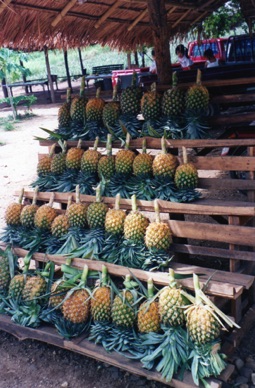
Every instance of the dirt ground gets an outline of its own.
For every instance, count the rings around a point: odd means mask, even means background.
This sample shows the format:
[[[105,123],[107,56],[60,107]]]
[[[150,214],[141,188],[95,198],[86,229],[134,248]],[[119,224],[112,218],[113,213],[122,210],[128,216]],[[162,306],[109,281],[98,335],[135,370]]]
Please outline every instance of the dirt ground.
[[[162,388],[167,386],[162,384],[148,381],[146,379],[134,376],[115,368],[80,355],[35,341],[28,340],[21,342],[9,334],[0,331],[0,388],[44,388],[48,387],[93,388],[130,388],[144,386],[151,388]],[[41,127],[53,130],[57,127],[57,110],[61,104],[36,105],[33,109],[34,116],[15,125],[16,130],[7,132],[0,129],[0,199],[0,231],[4,226],[4,212],[9,203],[17,200],[12,194],[22,188],[29,189],[29,185],[36,177],[36,168],[39,152],[44,153],[48,151],[39,145],[38,141],[34,140],[34,136],[48,137],[40,128]],[[237,356],[245,358],[248,354],[254,356],[255,333],[251,337],[254,341],[244,341],[244,345],[239,350]],[[6,108],[0,111],[0,117],[10,115],[10,110]],[[239,384],[233,383],[225,386],[242,386]],[[246,385],[242,388],[252,387],[251,383]]]

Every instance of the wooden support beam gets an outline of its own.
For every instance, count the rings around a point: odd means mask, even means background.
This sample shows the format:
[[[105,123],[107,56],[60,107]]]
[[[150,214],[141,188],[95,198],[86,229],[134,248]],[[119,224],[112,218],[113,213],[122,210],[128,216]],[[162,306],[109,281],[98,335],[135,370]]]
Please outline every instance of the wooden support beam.
[[[68,1],[68,2],[61,12],[58,15],[53,21],[51,24],[52,27],[56,27],[56,25],[60,22],[70,9],[74,6],[77,1],[78,0],[70,0],[72,1]]]
[[[98,28],[108,17],[109,16],[113,13],[115,9],[119,7],[122,3],[122,0],[119,0],[115,2],[101,17],[94,26],[96,28]]]
[[[51,99],[52,103],[55,103],[55,95],[54,91],[53,82],[51,77],[51,73],[49,60],[48,55],[48,49],[45,45],[44,49],[45,59],[47,71],[48,82],[49,84]]]
[[[183,9],[188,9],[195,10],[199,8],[196,2],[193,5],[191,4],[174,1],[169,0],[165,0],[165,5],[167,6],[171,6]],[[147,1],[145,0],[122,0],[122,2],[135,3],[147,3]],[[207,4],[206,2],[205,6]]]
[[[204,18],[208,12],[209,11],[206,11],[204,12],[200,15],[194,20],[192,21],[192,25],[193,25],[198,21]]]
[[[145,9],[133,22],[128,28],[128,31],[130,31],[137,25],[139,21],[143,19],[143,17],[147,14],[148,10],[149,9]]]
[[[189,10],[188,10],[184,13],[182,15],[171,27],[174,28],[191,12],[190,8]]]
[[[68,87],[71,89],[71,93],[73,91],[72,88],[71,79],[69,70],[68,59],[68,54],[67,50],[63,50],[64,54],[64,59],[66,72],[67,78]]]
[[[0,14],[6,9],[11,2],[13,0],[4,0],[6,1],[2,1],[2,3],[0,5]]]

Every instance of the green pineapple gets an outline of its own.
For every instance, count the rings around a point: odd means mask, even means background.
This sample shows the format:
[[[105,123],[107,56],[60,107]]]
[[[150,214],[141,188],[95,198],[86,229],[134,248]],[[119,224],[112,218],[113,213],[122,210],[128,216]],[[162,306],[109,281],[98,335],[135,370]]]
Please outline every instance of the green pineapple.
[[[118,193],[115,200],[115,208],[113,209],[109,209],[106,214],[105,223],[105,229],[107,233],[114,235],[118,235],[123,234],[124,228],[124,222],[126,217],[126,213],[122,210],[120,208],[120,196]]]
[[[28,228],[33,227],[34,225],[34,218],[37,211],[39,207],[40,206],[36,205],[37,198],[38,192],[38,186],[37,186],[34,191],[33,200],[31,205],[27,205],[23,207],[20,216],[20,220],[22,225]]]
[[[79,123],[84,124],[84,123],[86,119],[86,105],[88,100],[85,96],[85,91],[84,93],[85,87],[85,78],[84,75],[81,79],[80,94],[80,96],[72,99],[70,110],[70,114],[72,121]]]
[[[59,108],[58,113],[58,124],[59,128],[64,128],[69,127],[69,126],[71,122],[70,110],[71,106],[71,89],[69,88],[67,88],[66,102]]]
[[[38,275],[39,276],[33,276],[28,278],[22,291],[22,299],[26,302],[30,302],[36,299],[41,297],[46,293],[47,285],[46,280],[42,277]]]
[[[197,69],[197,77],[196,84],[192,86],[187,90],[186,97],[186,111],[192,114],[202,114],[207,112],[209,104],[209,94],[208,89],[201,85],[201,70]]]
[[[101,202],[101,188],[100,184],[99,184],[96,189],[96,202],[92,203],[88,206],[87,213],[87,221],[90,229],[99,228],[103,228],[105,223],[106,214],[108,210],[108,208],[105,204]]]
[[[66,141],[63,142],[59,141],[59,143],[62,149],[62,152],[54,155],[51,161],[51,172],[56,175],[59,175],[63,173],[66,169],[66,149],[67,145]]]
[[[0,254],[0,294],[6,294],[11,279],[10,272],[8,255],[3,251],[1,249]]]
[[[123,114],[131,114],[136,116],[140,111],[140,101],[142,97],[142,89],[139,87],[137,87],[137,74],[134,70],[132,81],[132,85],[123,90],[120,97],[120,102],[121,110]]]
[[[57,217],[57,213],[55,209],[51,206],[53,206],[54,198],[54,193],[52,193],[50,199],[49,203],[41,206],[38,209],[35,214],[34,223],[37,228],[43,230],[50,230],[53,220]]]
[[[188,163],[187,151],[185,147],[182,147],[183,153],[183,164],[177,167],[176,171],[175,172],[175,178],[174,176],[175,183],[178,189],[193,189],[197,187],[198,181],[198,172],[196,168],[192,163]]]
[[[154,199],[154,204],[156,220],[155,222],[151,222],[148,226],[146,230],[145,237],[145,245],[146,245],[148,249],[164,250],[168,250],[171,244],[172,240],[172,236],[171,231],[169,225],[163,222],[161,222],[158,201]]]
[[[140,305],[138,312],[138,329],[140,333],[144,333],[157,332],[160,330],[160,320],[158,302],[154,300],[154,288],[153,281],[150,277],[147,282],[147,300]]]
[[[71,225],[69,219],[67,215],[68,209],[70,208],[72,199],[72,195],[70,195],[69,194],[67,207],[66,214],[61,214],[56,217],[53,221],[51,225],[51,231],[52,235],[58,238],[60,238],[65,235],[68,231]]]
[[[79,185],[77,185],[76,188],[76,203],[70,205],[67,210],[67,215],[69,222],[69,224],[73,227],[83,228],[86,227],[87,223],[87,205],[82,204],[80,200],[80,194]]]
[[[69,169],[76,170],[80,170],[81,166],[81,161],[84,151],[85,150],[81,149],[81,145],[82,141],[80,139],[77,144],[77,147],[73,147],[68,150],[66,156],[66,167]]]
[[[154,120],[159,118],[161,113],[161,99],[160,95],[156,92],[156,83],[151,84],[151,90],[147,92],[145,92],[141,100],[141,111],[145,120]]]
[[[146,139],[143,139],[143,150],[142,154],[138,154],[135,158],[133,164],[133,169],[134,175],[140,178],[144,178],[148,177],[152,175],[152,170],[153,156],[149,154],[146,153]]]
[[[115,171],[115,158],[112,154],[112,143],[111,141],[112,137],[109,133],[107,136],[107,143],[106,145],[107,155],[102,156],[99,161],[98,164],[97,168],[100,179],[105,179],[105,180],[109,179],[114,175]]]
[[[161,153],[156,155],[153,161],[152,168],[154,177],[157,177],[162,178],[165,180],[166,178],[171,179],[174,177],[175,171],[179,163],[177,157],[169,153],[167,153],[166,146],[166,141],[164,137],[162,137],[161,142],[162,147],[162,151]]]
[[[101,157],[101,153],[98,151],[97,150],[99,139],[99,137],[96,137],[94,144],[94,146],[92,150],[89,150],[85,151],[82,157],[81,162],[81,171],[88,174],[96,174],[97,172],[98,164]]]
[[[149,220],[142,213],[137,210],[136,196],[134,194],[131,199],[132,199],[132,210],[126,217],[124,223],[124,234],[125,238],[134,242],[139,242],[144,241],[145,231],[149,224]]]
[[[116,155],[115,162],[115,169],[117,174],[128,175],[132,173],[133,169],[133,163],[136,155],[133,151],[129,150],[130,137],[129,133],[127,133],[126,138],[125,149],[119,150]]]
[[[98,123],[102,121],[103,111],[103,110],[105,106],[105,101],[101,98],[100,97],[101,88],[98,88],[96,93],[96,97],[92,99],[89,99],[89,100],[86,106],[86,112],[87,120],[90,121],[98,122]]]
[[[15,226],[20,225],[20,218],[23,207],[22,201],[24,192],[24,189],[22,189],[18,200],[18,203],[13,203],[9,204],[5,212],[5,220],[7,225],[10,226]]]
[[[118,101],[117,103],[117,85],[116,85],[113,90],[113,97],[112,101],[104,105],[103,112],[102,119],[103,117],[103,122],[106,127],[109,126],[110,128],[114,126],[118,121],[118,119],[120,115],[120,105]]]
[[[177,86],[177,75],[175,71],[172,76],[172,88],[165,91],[163,96],[162,103],[162,112],[164,116],[172,118],[177,118],[182,115],[184,114],[185,108],[185,90]]]

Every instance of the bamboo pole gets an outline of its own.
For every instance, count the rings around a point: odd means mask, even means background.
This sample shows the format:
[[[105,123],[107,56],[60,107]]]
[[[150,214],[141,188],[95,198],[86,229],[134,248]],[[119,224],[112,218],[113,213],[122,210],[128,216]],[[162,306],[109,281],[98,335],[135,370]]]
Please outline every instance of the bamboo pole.
[[[50,88],[50,92],[52,104],[56,102],[54,89],[52,80],[51,75],[50,62],[49,64],[48,50],[47,46],[44,46],[44,50],[46,66],[47,71],[48,83]]]
[[[56,27],[56,26],[63,18],[67,13],[75,4],[77,0],[73,0],[69,2],[68,2],[66,6],[63,9],[53,21],[51,24],[52,27]]]
[[[98,28],[108,17],[109,16],[113,13],[115,9],[119,7],[122,3],[122,0],[118,0],[120,1],[117,1],[104,13],[94,26],[96,28]]]

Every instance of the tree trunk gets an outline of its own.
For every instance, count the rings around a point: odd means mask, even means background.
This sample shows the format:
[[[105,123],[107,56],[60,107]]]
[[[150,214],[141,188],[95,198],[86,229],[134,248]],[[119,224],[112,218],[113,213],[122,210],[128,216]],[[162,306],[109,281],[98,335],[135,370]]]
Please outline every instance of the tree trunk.
[[[71,93],[72,91],[72,87],[70,75],[68,61],[68,55],[67,50],[64,50],[64,59],[66,72],[67,78],[68,87],[71,89]]]
[[[129,70],[131,67],[131,54],[129,51],[127,54],[127,66]]]
[[[83,66],[83,62],[82,57],[81,50],[79,47],[78,49],[79,58],[80,62],[81,70],[81,74],[83,75],[87,75],[85,74],[84,74],[84,70],[85,70]]]
[[[44,49],[45,59],[47,71],[48,82],[50,90],[51,99],[52,103],[56,103],[54,90],[51,74],[49,59],[48,54],[48,49],[45,45]]]
[[[148,0],[148,9],[150,21],[150,26],[152,29],[154,41],[154,45],[156,60],[158,78],[159,84],[171,84],[172,75],[171,62],[170,58],[169,39],[170,35],[167,23],[167,12],[165,6],[165,0]]]
[[[135,64],[136,64],[138,68],[139,66],[138,54],[137,51],[134,51]]]

